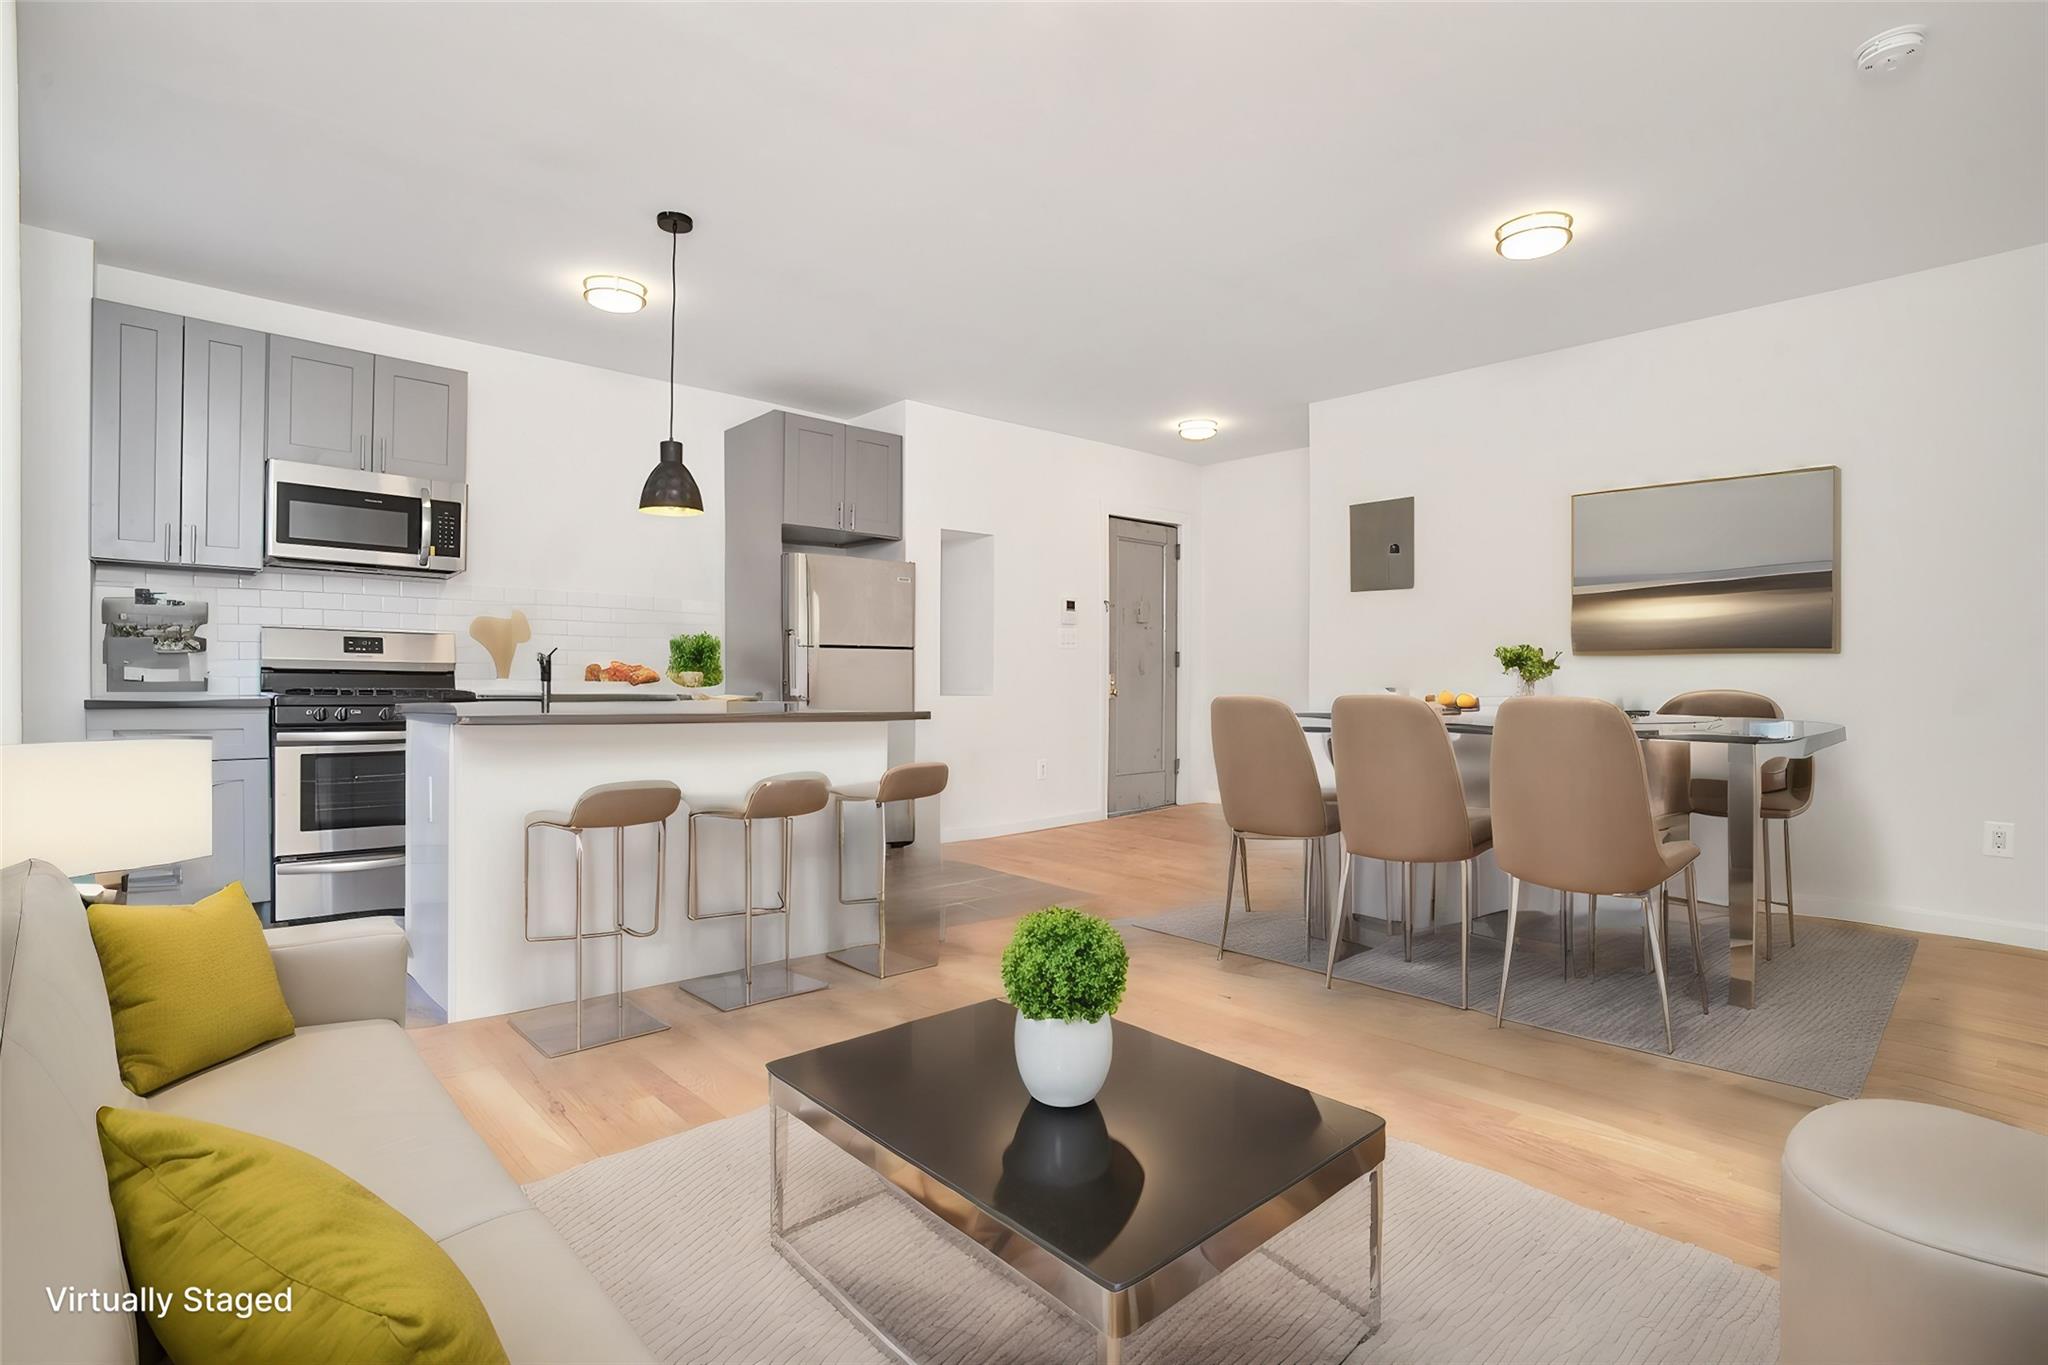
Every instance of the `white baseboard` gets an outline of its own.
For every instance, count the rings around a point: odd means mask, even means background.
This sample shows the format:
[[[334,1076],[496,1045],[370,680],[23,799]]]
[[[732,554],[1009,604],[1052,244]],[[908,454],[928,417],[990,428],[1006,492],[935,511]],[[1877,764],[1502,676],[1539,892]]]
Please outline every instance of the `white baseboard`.
[[[1106,817],[1102,808],[1087,810],[1021,821],[963,827],[948,823],[942,831],[942,844],[997,837],[1102,820]]]
[[[1843,899],[1801,892],[1797,898],[1802,915],[1809,911],[1818,917],[1984,941],[2039,950],[2048,950],[2048,923],[2027,923],[1998,917]]]

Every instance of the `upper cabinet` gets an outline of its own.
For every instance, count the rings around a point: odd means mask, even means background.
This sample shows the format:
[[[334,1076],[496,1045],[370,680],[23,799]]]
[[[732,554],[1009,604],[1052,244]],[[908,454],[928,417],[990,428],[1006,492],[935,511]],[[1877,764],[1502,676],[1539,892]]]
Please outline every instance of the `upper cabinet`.
[[[89,549],[95,559],[253,571],[263,563],[263,434],[266,335],[103,301],[94,301],[92,368]]]
[[[462,482],[466,463],[467,374],[461,372],[380,356],[375,358],[372,427],[372,466],[380,471],[423,479]]]
[[[794,543],[840,544],[902,538],[902,437],[893,434],[869,431],[815,418],[783,414],[783,478],[782,499],[784,540]]]
[[[290,338],[274,337],[270,339],[268,453],[271,458],[461,483],[466,473],[467,375],[462,372]]]
[[[374,355],[286,337],[270,338],[269,376],[268,457],[284,460],[362,470],[371,469]]]
[[[903,501],[902,438],[898,435],[849,427],[846,431],[845,487],[847,504],[845,526],[858,536],[885,540],[900,540],[903,533]]]

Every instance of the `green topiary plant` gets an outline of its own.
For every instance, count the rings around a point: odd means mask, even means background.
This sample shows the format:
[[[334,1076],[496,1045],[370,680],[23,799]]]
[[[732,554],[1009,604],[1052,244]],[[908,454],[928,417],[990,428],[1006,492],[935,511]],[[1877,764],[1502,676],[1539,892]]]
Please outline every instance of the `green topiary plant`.
[[[669,663],[671,672],[697,672],[702,674],[706,686],[717,686],[723,679],[721,642],[717,636],[707,632],[671,637]]]
[[[1532,685],[1551,676],[1558,670],[1561,651],[1546,657],[1540,647],[1526,644],[1498,646],[1494,652],[1503,672],[1519,675],[1525,684]]]
[[[1128,956],[1123,940],[1107,921],[1069,907],[1053,906],[1029,914],[1020,921],[1001,958],[1001,978],[1007,998],[1025,1019],[1082,1020],[1092,1023],[1118,1009],[1126,987]]]

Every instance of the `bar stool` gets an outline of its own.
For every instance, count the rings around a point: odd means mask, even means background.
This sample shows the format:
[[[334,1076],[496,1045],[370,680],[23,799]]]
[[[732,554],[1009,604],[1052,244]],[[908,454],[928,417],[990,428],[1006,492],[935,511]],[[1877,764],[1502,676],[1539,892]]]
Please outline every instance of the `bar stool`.
[[[724,1011],[827,988],[827,983],[793,972],[789,966],[789,895],[793,878],[793,819],[824,809],[829,793],[827,779],[817,772],[798,772],[762,778],[737,797],[690,799],[686,912],[691,921],[741,917],[744,925],[744,963],[741,969],[680,981],[680,989]],[[704,911],[700,901],[699,861],[702,836],[696,822],[711,819],[739,822],[742,833],[744,856],[742,909]],[[781,822],[781,876],[779,893],[773,905],[754,904],[754,825],[767,819]],[[784,953],[780,963],[756,964],[753,957],[753,919],[765,915],[783,915]]]
[[[568,813],[542,812],[529,817],[524,828],[523,924],[528,943],[575,942],[575,1000],[519,1012],[508,1017],[512,1027],[549,1058],[668,1029],[669,1025],[623,998],[623,943],[625,937],[646,938],[658,932],[665,881],[667,820],[680,805],[680,790],[666,781],[636,781],[602,785],[585,790]],[[574,842],[575,930],[566,934],[535,934],[532,920],[531,837],[536,828],[571,832]],[[596,932],[585,931],[583,907],[585,833],[606,828],[615,832],[617,880],[612,927]],[[655,826],[654,918],[650,927],[638,930],[625,923],[626,830],[643,825]],[[610,938],[614,943],[614,989],[609,998],[586,1002],[583,989],[583,943]]]
[[[898,947],[891,950],[886,885],[886,865],[888,852],[886,807],[892,802],[917,800],[939,795],[947,785],[950,771],[945,763],[928,761],[899,764],[888,769],[878,781],[834,787],[830,791],[837,835],[838,900],[841,905],[876,905],[877,942],[852,946],[827,954],[831,959],[875,977],[884,978],[932,966],[936,960],[916,956]],[[877,877],[875,895],[863,897],[850,895],[845,885],[846,809],[848,802],[874,805],[876,825]],[[928,917],[936,928],[937,914]]]

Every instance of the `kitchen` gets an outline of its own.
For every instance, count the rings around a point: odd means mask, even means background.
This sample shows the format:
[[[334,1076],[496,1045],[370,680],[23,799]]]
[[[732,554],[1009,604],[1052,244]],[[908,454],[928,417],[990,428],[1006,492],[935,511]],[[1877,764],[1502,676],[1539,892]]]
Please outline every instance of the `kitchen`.
[[[720,628],[726,604],[648,590],[646,560],[615,554],[636,535],[670,565],[697,561],[746,516],[771,536],[765,547],[728,533],[723,549],[774,566],[775,584],[750,587],[747,609],[764,612],[758,642],[728,641],[728,693],[756,661],[744,692],[780,697],[782,510],[739,501],[695,522],[637,516],[628,501],[603,513],[616,570],[598,561],[537,574],[525,486],[485,480],[486,502],[523,530],[510,538],[472,520],[468,376],[450,367],[424,365],[103,300],[93,301],[92,594],[96,626],[85,728],[91,738],[200,733],[214,742],[216,853],[204,862],[131,874],[134,899],[183,902],[238,879],[274,921],[402,911],[404,906],[404,705],[486,695],[494,710],[536,708],[540,681],[532,657],[551,652],[561,661],[557,697],[593,694],[682,707],[675,685],[582,684],[583,666],[616,660],[666,662],[671,636]],[[506,680],[468,633],[472,619],[524,613],[531,635]],[[813,553],[902,556],[878,533],[789,523],[791,544],[828,537],[842,543]],[[865,444],[893,452],[895,527],[900,528],[900,438],[869,432]],[[630,594],[537,586],[617,577]],[[582,558],[577,537],[546,547],[550,566]],[[716,457],[697,465],[714,494],[731,482]],[[144,542],[134,528],[144,515],[179,528]],[[889,506],[885,488],[861,465],[870,509]],[[836,426],[797,416],[814,442]],[[484,576],[535,583],[523,589],[483,584]],[[575,794],[534,791],[529,808]],[[894,736],[878,753],[905,752],[914,741]],[[891,685],[910,686],[909,649]]]

